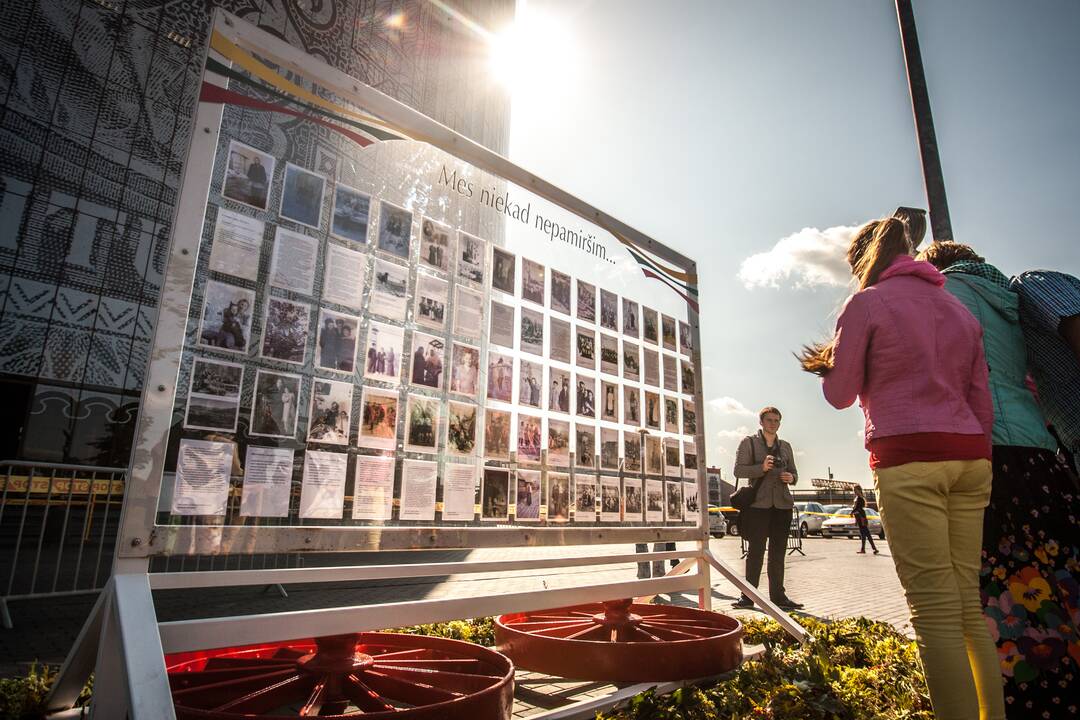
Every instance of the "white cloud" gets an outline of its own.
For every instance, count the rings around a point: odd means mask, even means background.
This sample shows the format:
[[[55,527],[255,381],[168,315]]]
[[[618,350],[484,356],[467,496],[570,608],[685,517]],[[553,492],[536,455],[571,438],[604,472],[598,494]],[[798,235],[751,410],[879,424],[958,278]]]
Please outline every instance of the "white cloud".
[[[708,401],[709,406],[718,411],[725,414],[755,416],[754,412],[750,410],[738,400],[727,396],[724,396]]]
[[[831,286],[844,287],[851,281],[850,269],[845,258],[848,246],[857,226],[837,226],[821,230],[814,228],[805,228],[780,240],[768,251],[755,254],[744,260],[737,276],[747,288],[791,286],[798,287]]]
[[[740,426],[733,430],[725,430],[717,431],[716,434],[717,438],[721,440],[740,439],[748,435],[752,434],[749,428],[745,426]]]

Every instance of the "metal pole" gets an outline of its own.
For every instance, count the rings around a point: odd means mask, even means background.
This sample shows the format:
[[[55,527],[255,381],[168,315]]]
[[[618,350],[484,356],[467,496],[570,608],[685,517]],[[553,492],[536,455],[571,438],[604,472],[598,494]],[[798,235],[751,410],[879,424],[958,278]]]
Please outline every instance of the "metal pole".
[[[896,0],[899,27],[912,105],[926,192],[928,201],[932,237],[934,242],[949,241],[953,239],[943,174],[919,44],[911,0]]]

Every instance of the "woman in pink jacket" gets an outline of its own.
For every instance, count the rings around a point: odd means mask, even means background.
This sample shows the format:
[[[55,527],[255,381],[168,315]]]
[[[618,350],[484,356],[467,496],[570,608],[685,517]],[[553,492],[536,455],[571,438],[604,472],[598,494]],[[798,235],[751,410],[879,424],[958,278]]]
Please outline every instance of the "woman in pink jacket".
[[[893,217],[864,225],[852,240],[847,259],[858,282],[858,291],[846,301],[831,342],[805,349],[801,359],[805,370],[822,375],[825,399],[839,410],[859,401],[865,415],[865,438],[884,524],[897,571],[906,594],[935,713],[938,720],[1004,719],[1002,684],[996,650],[983,617],[979,594],[979,574],[983,514],[991,491],[991,438],[993,412],[979,324],[959,301],[943,288],[945,278],[930,263],[915,261],[902,223]]]

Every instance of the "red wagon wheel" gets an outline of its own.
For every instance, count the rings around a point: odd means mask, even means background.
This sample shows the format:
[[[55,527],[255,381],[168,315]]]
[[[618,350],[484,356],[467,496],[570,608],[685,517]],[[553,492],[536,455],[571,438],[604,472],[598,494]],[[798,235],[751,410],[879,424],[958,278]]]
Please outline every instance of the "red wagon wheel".
[[[688,607],[635,604],[630,599],[533,612],[503,615],[496,620],[496,647],[521,668],[572,679],[635,682],[691,679],[721,674],[734,669],[742,662],[742,624],[736,619],[720,614]]]
[[[512,715],[514,666],[505,656],[478,645],[440,638],[386,633],[357,633],[306,640],[167,655],[165,659],[178,719],[225,720],[256,717],[279,718],[309,717],[414,720],[508,720]]]

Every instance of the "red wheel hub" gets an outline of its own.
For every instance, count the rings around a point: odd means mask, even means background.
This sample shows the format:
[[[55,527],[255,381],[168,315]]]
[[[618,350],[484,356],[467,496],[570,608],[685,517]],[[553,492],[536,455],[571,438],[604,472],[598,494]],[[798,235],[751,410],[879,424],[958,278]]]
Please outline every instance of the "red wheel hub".
[[[503,615],[496,620],[496,646],[519,667],[556,676],[576,679],[627,682],[682,680],[717,675],[735,669],[742,661],[742,625],[736,619],[720,614],[688,607],[635,604],[630,600],[619,600],[535,612]]]
[[[383,633],[357,633],[306,640],[167,655],[165,659],[178,719],[227,720],[256,717],[285,718],[312,716],[327,718],[394,718],[398,720],[508,720],[512,714],[514,666],[507,658],[487,648],[464,642],[433,637]]]

